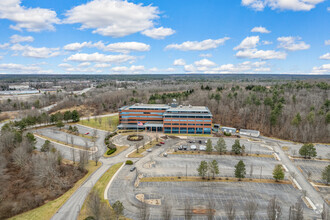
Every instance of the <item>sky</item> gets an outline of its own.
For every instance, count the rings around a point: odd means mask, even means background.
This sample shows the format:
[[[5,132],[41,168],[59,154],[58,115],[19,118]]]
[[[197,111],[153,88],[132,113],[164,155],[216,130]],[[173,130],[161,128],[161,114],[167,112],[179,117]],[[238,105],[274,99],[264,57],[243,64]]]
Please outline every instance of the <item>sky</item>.
[[[330,0],[183,0],[53,0],[0,0],[0,74],[172,74],[177,73],[233,74],[237,73],[256,74],[330,74]]]

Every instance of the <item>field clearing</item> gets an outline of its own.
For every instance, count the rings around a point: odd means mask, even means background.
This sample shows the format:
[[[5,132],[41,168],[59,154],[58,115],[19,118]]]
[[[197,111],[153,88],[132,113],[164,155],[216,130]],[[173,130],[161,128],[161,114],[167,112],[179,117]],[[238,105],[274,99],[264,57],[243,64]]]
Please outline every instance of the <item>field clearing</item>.
[[[98,163],[98,166],[95,166],[95,162],[93,161],[89,161],[89,163],[86,168],[88,171],[88,173],[74,185],[74,187],[70,189],[64,194],[58,198],[45,204],[40,207],[10,218],[12,220],[25,220],[46,219],[50,219],[71,196],[85,181],[85,180],[101,166],[101,163]]]
[[[92,117],[88,120],[89,119],[79,121],[78,124],[79,124],[90,127],[103,130],[110,131],[112,132],[116,130],[119,123],[119,120],[118,115],[113,115],[115,116],[109,116],[96,118],[92,118]]]

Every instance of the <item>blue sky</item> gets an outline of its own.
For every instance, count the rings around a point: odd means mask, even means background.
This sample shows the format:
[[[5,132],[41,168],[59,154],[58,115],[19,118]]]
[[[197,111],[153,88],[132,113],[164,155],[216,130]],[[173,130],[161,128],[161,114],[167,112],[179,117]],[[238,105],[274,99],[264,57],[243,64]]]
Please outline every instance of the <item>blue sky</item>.
[[[328,0],[210,0],[206,1],[198,0],[125,0],[59,0],[55,1],[43,0],[0,0],[0,74],[26,73],[41,74],[130,74],[148,73],[152,74],[175,73],[219,73],[230,74],[234,73],[321,74],[330,74],[330,5]]]

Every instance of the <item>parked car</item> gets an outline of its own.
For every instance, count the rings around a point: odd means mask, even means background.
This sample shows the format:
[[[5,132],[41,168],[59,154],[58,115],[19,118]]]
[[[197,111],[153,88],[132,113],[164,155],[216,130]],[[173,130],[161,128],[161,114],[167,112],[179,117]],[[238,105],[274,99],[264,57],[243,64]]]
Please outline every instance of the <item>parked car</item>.
[[[165,144],[165,142],[160,142],[160,144]]]
[[[206,151],[206,146],[204,145],[200,145],[199,148],[200,151]]]
[[[198,143],[201,144],[202,144],[202,140],[199,140]]]
[[[182,150],[183,148],[181,144],[178,148],[178,150]]]
[[[152,149],[147,149],[147,152],[152,152]]]
[[[161,144],[156,144],[156,146],[161,146]]]
[[[188,146],[185,146],[184,144],[183,149],[183,150],[187,150]]]
[[[136,168],[137,167],[132,167],[130,170],[130,172],[133,172]]]
[[[167,153],[164,153],[163,156],[166,157],[167,157]]]
[[[85,135],[91,134],[90,133],[90,132],[86,132]]]
[[[205,140],[205,144],[207,144],[207,140]]]
[[[196,145],[191,145],[190,149],[192,150],[196,150],[197,149]]]

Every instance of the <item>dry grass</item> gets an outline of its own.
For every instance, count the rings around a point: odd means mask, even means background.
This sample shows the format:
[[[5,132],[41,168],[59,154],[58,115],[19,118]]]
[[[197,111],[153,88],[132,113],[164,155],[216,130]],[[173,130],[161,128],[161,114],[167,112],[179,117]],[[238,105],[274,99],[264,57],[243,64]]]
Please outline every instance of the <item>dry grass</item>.
[[[197,155],[221,155],[218,152],[213,152],[209,153],[205,151],[199,151],[195,150],[197,151],[180,151],[169,153],[172,154],[182,154]],[[238,154],[232,154],[229,152],[228,152],[221,154],[222,155],[240,156],[244,156],[259,157],[269,158],[273,158],[273,155],[263,154],[242,154],[244,155]]]
[[[199,177],[190,176],[186,177],[177,177],[172,176],[174,177],[147,177],[141,178],[140,182],[248,182],[264,183],[268,183],[287,184],[291,184],[291,182],[287,180],[283,180],[279,182],[274,181],[276,180],[268,179],[255,179],[245,178],[240,181],[236,178],[230,177],[217,177],[214,179],[211,178],[210,180],[206,179],[203,179]]]
[[[82,116],[89,116],[93,115],[93,114],[95,110],[96,109],[90,106],[82,105],[78,106],[75,106],[68,108],[61,109],[54,112],[51,114],[54,114],[58,112],[64,113],[66,111],[70,111],[77,110],[80,114]]]
[[[66,143],[52,138],[39,134],[34,134],[35,136],[46,139],[47,140],[55,142],[66,146],[75,148],[84,150],[88,150],[88,151],[91,149],[87,149],[84,147],[76,145],[66,144]]]
[[[43,205],[43,206],[37,208],[21,214],[10,218],[12,220],[26,220],[45,219],[51,219],[51,218],[59,209],[71,196],[85,181],[88,177],[98,169],[101,165],[101,163],[98,163],[98,166],[95,166],[95,162],[93,161],[89,161],[89,163],[86,168],[88,171],[88,173],[74,185],[74,187],[69,190],[64,194],[60,197]]]
[[[155,140],[152,141],[143,147],[141,149],[140,147],[137,154],[136,150],[130,154],[129,153],[128,158],[137,158],[145,156],[141,153],[143,153],[148,149],[152,148],[153,147],[157,144],[158,144],[160,143]]]
[[[283,146],[282,149],[284,151],[289,151],[291,149],[289,147],[285,146]]]
[[[124,163],[117,163],[109,168],[95,184],[93,188],[95,190],[99,193],[99,197],[100,197],[102,203],[107,204],[107,207],[112,210],[112,209],[107,199],[106,201],[103,196],[107,185],[114,175],[122,165]],[[87,205],[89,199],[89,195],[88,195],[80,211],[78,218],[78,220],[82,220],[89,216]],[[123,217],[119,219],[127,219]]]
[[[106,151],[103,156],[107,158],[116,156],[117,155],[124,151],[129,147],[127,146],[117,146],[117,150],[112,154],[111,155],[107,155]]]
[[[119,122],[119,118],[118,115],[113,115],[115,116],[108,116],[104,117],[96,118],[96,121],[92,116],[89,121],[87,120],[82,120],[77,123],[79,124],[90,127],[107,131],[115,131],[117,127]],[[110,124],[111,121],[111,126]]]

